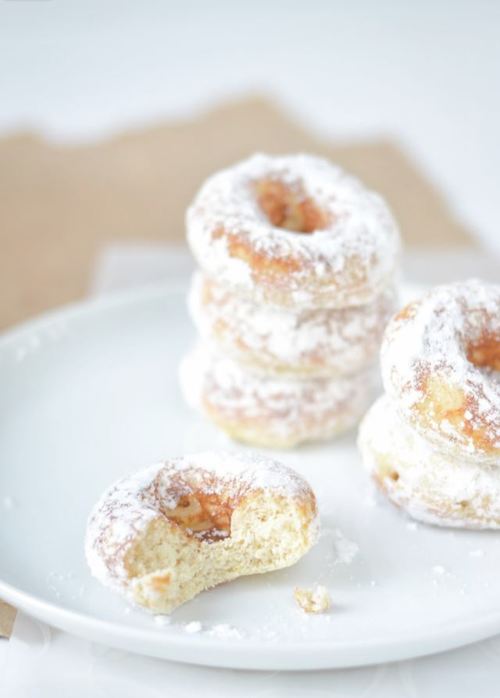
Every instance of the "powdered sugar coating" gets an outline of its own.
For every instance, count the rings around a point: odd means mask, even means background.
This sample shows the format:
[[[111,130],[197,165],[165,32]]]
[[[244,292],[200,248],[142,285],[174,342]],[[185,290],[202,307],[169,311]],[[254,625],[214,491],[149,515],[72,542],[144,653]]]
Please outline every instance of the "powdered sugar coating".
[[[209,346],[197,347],[181,364],[180,372],[181,384],[187,402],[192,406],[201,410],[219,426],[233,437],[250,443],[274,447],[289,447],[304,441],[329,438],[353,426],[367,408],[373,393],[374,375],[370,369],[354,375],[332,378],[283,378],[261,374],[211,350]]]
[[[233,287],[257,300],[279,305],[343,307],[371,302],[388,283],[396,267],[399,248],[399,234],[395,223],[383,200],[376,194],[365,189],[359,181],[323,159],[307,155],[274,157],[257,154],[235,166],[217,173],[206,181],[189,210],[186,217],[189,244],[201,268],[222,283]],[[320,229],[304,234],[273,226],[260,207],[255,194],[255,184],[264,180],[280,182],[300,196],[310,200],[325,213],[327,223]]]
[[[197,272],[193,278],[188,301],[191,316],[202,338],[214,342],[228,356],[268,373],[315,376],[351,375],[377,361],[384,328],[395,308],[396,296],[394,288],[390,286],[369,305],[342,309],[319,308],[298,310],[258,304],[249,298],[238,294]]]
[[[394,402],[385,395],[378,400],[365,417],[360,427],[359,444],[365,466],[392,501],[403,508],[415,519],[436,525],[478,528],[500,528],[500,463],[492,464],[482,463],[473,458],[457,458],[448,454],[423,437],[399,416]]]
[[[500,455],[500,371],[472,363],[470,356],[475,347],[481,347],[486,341],[496,348],[496,357],[500,356],[500,286],[484,284],[477,279],[434,288],[420,300],[410,304],[393,319],[387,328],[382,349],[382,371],[385,390],[394,400],[398,411],[429,439],[437,440],[442,448],[459,449],[461,458],[468,454],[486,461],[497,461]]]
[[[281,496],[301,501],[315,498],[307,482],[292,469],[276,461],[258,454],[222,452],[204,452],[171,459],[163,463],[155,464],[118,481],[106,490],[94,508],[89,518],[85,543],[86,558],[93,575],[106,585],[123,592],[129,580],[125,564],[127,552],[137,539],[154,519],[167,516],[169,510],[174,509],[183,495],[191,493],[193,489],[204,494],[210,494],[247,496],[262,489],[272,496]],[[317,528],[319,522],[315,521],[310,525]]]

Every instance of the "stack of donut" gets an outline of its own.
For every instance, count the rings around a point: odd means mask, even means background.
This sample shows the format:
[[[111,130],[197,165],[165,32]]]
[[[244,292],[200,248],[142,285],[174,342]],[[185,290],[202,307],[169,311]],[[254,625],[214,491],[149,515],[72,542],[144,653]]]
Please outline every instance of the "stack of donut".
[[[257,155],[213,176],[204,184],[187,213],[188,242],[201,270],[195,273],[189,299],[190,311],[202,341],[182,364],[181,378],[187,400],[198,407],[233,438],[255,445],[280,448],[291,447],[302,441],[328,438],[354,425],[369,404],[373,372],[384,327],[394,308],[399,236],[396,224],[381,197],[365,189],[360,182],[324,160],[306,155],[279,157]]]
[[[421,299],[411,303],[398,313],[388,325],[382,348],[382,372],[386,394],[375,403],[361,424],[359,443],[365,464],[378,484],[390,499],[416,519],[436,524],[472,528],[500,528],[500,287],[473,280],[435,288]]]

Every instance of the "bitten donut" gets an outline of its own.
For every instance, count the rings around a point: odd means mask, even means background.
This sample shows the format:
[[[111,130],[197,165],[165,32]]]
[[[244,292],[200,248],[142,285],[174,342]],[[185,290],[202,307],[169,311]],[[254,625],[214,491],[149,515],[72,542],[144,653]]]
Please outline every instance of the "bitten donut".
[[[472,280],[434,288],[421,299],[411,303],[398,313],[387,328],[382,347],[382,367],[384,386],[400,414],[424,437],[435,442],[448,453],[461,456],[465,453],[483,461],[499,463],[500,452],[500,286],[486,284],[476,280]]]
[[[322,308],[295,310],[259,304],[249,298],[235,294],[232,289],[198,273],[194,275],[188,302],[192,318],[202,338],[216,344],[222,352],[238,361],[260,369],[264,373],[295,376],[343,376],[353,374],[367,368],[377,360],[384,328],[395,309],[396,293],[392,287],[385,290],[368,305],[339,309]]]
[[[359,445],[365,465],[378,485],[393,503],[401,507],[414,518],[425,523],[468,528],[500,529],[500,467],[493,467],[465,454],[458,458],[448,452],[440,450],[401,418],[388,397],[381,397],[365,416],[360,428]]]
[[[325,160],[307,155],[276,157],[259,154],[208,178],[186,214],[188,241],[200,267],[210,276],[258,301],[282,306],[343,307],[372,303],[387,285],[391,285],[399,250],[399,235],[395,222],[382,199],[359,182]]]
[[[367,370],[355,375],[331,379],[319,378],[279,378],[256,373],[229,358],[218,355],[200,346],[183,360],[180,370],[181,385],[187,402],[193,407],[197,408],[232,438],[252,445],[273,448],[290,448],[302,442],[330,438],[352,427],[360,418],[368,406],[372,396],[374,380],[373,371]]]
[[[112,485],[100,499],[89,519],[85,544],[87,560],[92,573],[98,580],[137,604],[157,613],[169,613],[204,590],[243,575],[262,573],[292,565],[302,557],[317,540],[318,527],[316,499],[311,488],[296,472],[274,461],[257,456],[225,453],[204,453],[175,459],[149,467]]]

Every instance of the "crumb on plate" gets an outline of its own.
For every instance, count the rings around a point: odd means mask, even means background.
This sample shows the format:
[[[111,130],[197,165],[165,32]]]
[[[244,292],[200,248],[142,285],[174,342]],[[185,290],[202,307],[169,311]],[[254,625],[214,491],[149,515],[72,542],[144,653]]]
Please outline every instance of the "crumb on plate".
[[[331,599],[328,590],[323,585],[317,585],[312,588],[308,589],[296,587],[294,590],[294,597],[296,602],[301,609],[307,613],[311,613],[315,614],[324,613],[330,609],[331,605]]]

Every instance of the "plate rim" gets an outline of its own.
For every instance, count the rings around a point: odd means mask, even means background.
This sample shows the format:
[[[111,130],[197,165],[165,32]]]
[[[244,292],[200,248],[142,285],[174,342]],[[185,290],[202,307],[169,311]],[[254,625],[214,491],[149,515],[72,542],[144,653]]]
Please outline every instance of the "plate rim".
[[[436,632],[432,638],[425,632],[398,639],[379,638],[375,641],[349,641],[334,644],[325,640],[319,641],[295,642],[282,646],[271,640],[240,638],[236,641],[199,634],[162,636],[161,629],[149,629],[137,628],[113,621],[104,620],[42,599],[0,579],[0,594],[4,600],[37,619],[80,637],[138,654],[177,661],[182,663],[233,669],[306,671],[367,666],[428,656],[455,649],[492,637],[500,632],[500,610],[495,614],[486,611],[466,623],[457,621],[446,624],[446,631]],[[96,639],[97,633],[102,633],[105,639]],[[183,650],[188,650],[193,656],[182,654]],[[153,645],[153,649],[146,649],[145,644]],[[129,639],[134,645],[127,644]],[[290,666],[291,656],[294,663]]]
[[[59,305],[27,318],[18,323],[3,328],[0,332],[0,351],[6,345],[17,340],[24,333],[35,330],[39,327],[51,322],[61,320],[67,315],[76,318],[86,315],[98,310],[110,309],[122,305],[126,305],[132,302],[139,302],[150,297],[157,297],[167,293],[181,293],[187,290],[187,282],[176,281],[156,282],[142,285],[127,289],[114,290],[101,295],[87,297]]]

